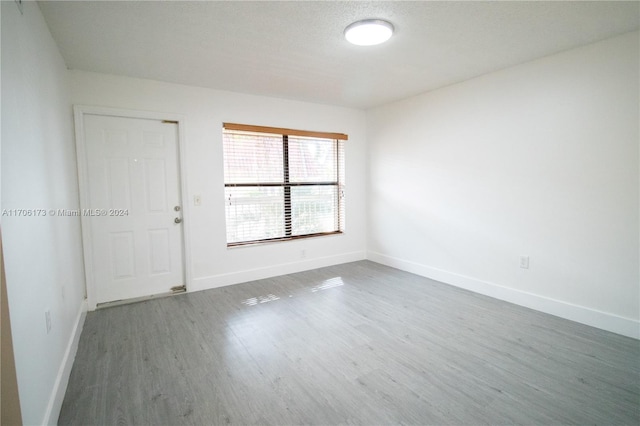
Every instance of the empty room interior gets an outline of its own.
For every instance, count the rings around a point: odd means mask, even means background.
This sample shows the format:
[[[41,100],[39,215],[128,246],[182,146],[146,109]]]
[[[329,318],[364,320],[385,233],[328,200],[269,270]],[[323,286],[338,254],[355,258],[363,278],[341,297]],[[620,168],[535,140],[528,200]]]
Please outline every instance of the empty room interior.
[[[635,1],[324,2],[220,1],[5,1],[1,2],[1,105],[2,425],[177,424],[289,425],[378,424],[454,425],[501,424],[640,424],[640,3]]]

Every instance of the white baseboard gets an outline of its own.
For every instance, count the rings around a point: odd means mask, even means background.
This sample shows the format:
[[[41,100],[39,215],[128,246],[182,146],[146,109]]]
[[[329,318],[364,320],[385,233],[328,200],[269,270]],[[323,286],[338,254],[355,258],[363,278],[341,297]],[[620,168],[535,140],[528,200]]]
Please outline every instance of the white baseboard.
[[[86,316],[87,310],[87,304],[86,300],[81,303],[80,308],[76,317],[70,340],[69,341],[61,364],[58,372],[52,393],[49,400],[43,421],[43,425],[56,425],[58,420],[73,365],[77,351],[80,337]]]
[[[216,288],[251,281],[299,272],[334,265],[362,260],[366,259],[366,253],[362,251],[353,252],[336,255],[310,259],[265,267],[217,275],[198,278],[193,280],[187,291],[197,291]]]
[[[379,263],[429,278],[441,282],[539,311],[577,322],[640,340],[640,321],[615,315],[585,307],[503,286],[421,264],[389,256],[375,252],[367,252],[367,259]]]

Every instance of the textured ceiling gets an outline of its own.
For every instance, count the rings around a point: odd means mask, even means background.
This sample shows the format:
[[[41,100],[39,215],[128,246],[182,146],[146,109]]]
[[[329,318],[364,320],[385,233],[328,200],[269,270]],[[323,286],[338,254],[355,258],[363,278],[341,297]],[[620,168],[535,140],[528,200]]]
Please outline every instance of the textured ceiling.
[[[368,108],[468,79],[482,74],[637,29],[639,25],[640,2],[304,2],[165,2],[43,1],[40,7],[68,67],[74,69],[152,79],[203,87],[360,108]],[[343,38],[343,29],[354,20],[380,17],[394,23],[397,32],[390,41],[380,46],[362,47],[349,45]]]

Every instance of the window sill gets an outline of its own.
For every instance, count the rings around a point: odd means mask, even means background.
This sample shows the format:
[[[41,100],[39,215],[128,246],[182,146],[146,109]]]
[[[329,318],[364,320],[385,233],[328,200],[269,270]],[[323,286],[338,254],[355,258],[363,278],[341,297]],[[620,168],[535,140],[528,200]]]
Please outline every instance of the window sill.
[[[243,242],[231,243],[227,243],[227,248],[230,249],[242,247],[255,246],[282,242],[295,241],[312,238],[328,236],[333,236],[340,235],[344,234],[344,231],[332,231],[334,232],[329,232],[312,234],[297,236],[281,238],[277,238],[261,240]]]

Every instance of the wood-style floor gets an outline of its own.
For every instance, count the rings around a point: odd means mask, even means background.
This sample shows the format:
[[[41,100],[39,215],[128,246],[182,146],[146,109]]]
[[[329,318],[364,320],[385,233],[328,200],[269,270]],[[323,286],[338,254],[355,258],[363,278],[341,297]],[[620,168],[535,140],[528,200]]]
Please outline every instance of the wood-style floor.
[[[477,425],[482,424],[640,424],[640,341],[631,339],[485,297],[367,261],[363,261],[222,288],[105,309],[88,314],[58,424],[238,425],[363,424]]]

